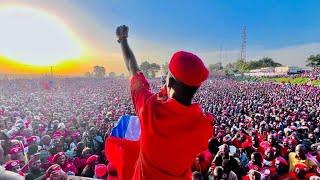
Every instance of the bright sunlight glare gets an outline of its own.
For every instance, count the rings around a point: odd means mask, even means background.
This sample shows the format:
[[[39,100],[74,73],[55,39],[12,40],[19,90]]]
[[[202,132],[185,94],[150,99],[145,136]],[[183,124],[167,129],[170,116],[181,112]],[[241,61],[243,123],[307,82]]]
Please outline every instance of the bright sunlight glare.
[[[40,10],[34,9],[27,7],[9,7],[0,7],[0,21],[1,25],[0,32],[0,55],[19,61],[25,64],[42,66],[49,65],[53,65],[59,62],[59,61],[78,57],[81,52],[80,44],[74,36],[74,35],[63,23],[56,18]]]

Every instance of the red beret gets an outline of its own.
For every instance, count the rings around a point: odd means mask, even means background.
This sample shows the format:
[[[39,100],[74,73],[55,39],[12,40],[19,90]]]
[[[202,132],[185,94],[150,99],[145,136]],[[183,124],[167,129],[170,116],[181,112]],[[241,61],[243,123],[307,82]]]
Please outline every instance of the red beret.
[[[95,174],[97,178],[100,178],[106,176],[107,170],[108,170],[106,165],[104,164],[98,164],[95,168]]]
[[[9,150],[9,154],[16,154],[23,151],[22,150],[22,149],[18,147],[14,147]]]
[[[298,170],[303,170],[304,169],[308,170],[308,166],[303,163],[299,163],[295,165],[295,170],[300,169]]]
[[[53,139],[59,139],[63,137],[62,133],[58,131],[53,134]]]
[[[40,127],[39,126],[38,131],[43,132],[45,131],[45,127]]]
[[[32,136],[26,139],[28,145],[29,145],[37,141],[37,137],[36,136]]]
[[[60,166],[61,165],[55,164],[51,165],[47,170],[45,176],[46,178],[50,177],[51,173],[53,173],[53,172],[62,170]]]
[[[58,158],[65,155],[64,152],[60,152],[56,154],[53,156],[52,162],[55,163],[57,162]]]
[[[6,162],[4,166],[5,169],[10,171],[11,170],[16,166],[19,165],[19,161],[17,160],[11,160],[7,162]]]
[[[98,162],[99,156],[97,155],[92,155],[87,159],[85,164],[87,165],[95,163],[97,160]]]
[[[173,77],[177,80],[189,86],[198,87],[207,79],[209,72],[202,61],[199,57],[191,53],[182,51],[181,51],[174,53],[169,63],[169,70]]]
[[[72,139],[77,139],[81,136],[79,132],[76,132],[71,135]]]

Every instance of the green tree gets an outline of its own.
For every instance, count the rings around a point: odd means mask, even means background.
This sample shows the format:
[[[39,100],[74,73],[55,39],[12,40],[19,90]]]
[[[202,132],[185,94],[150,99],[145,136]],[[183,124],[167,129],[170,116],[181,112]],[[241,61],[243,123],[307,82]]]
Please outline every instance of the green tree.
[[[236,72],[240,73],[244,73],[248,71],[249,69],[248,63],[247,63],[243,60],[240,60],[236,61],[234,65],[235,69]]]
[[[320,54],[316,54],[318,55],[312,55],[308,57],[307,62],[307,66],[312,67],[320,67]]]
[[[87,72],[83,75],[87,78],[89,78],[93,75],[89,72]]]
[[[154,78],[156,74],[160,69],[160,65],[159,65],[155,63],[151,63],[151,64],[147,61],[143,61],[145,62],[142,62],[140,66],[140,70],[148,77],[150,78]]]
[[[211,72],[223,70],[223,67],[221,62],[216,62],[218,63],[212,64],[209,65],[209,69]]]
[[[167,76],[168,70],[168,62],[164,63],[166,64],[161,65],[162,73],[163,76]]]
[[[155,63],[151,63],[153,64],[150,64],[150,77],[155,78],[156,74],[160,69],[160,65],[159,65]]]
[[[234,63],[229,63],[225,66],[224,70],[226,75],[228,76],[234,74],[235,70],[235,66]]]
[[[150,63],[147,61],[143,61],[145,62],[142,62],[140,66],[140,69],[148,78],[149,76]]]
[[[108,76],[113,78],[114,77],[116,76],[115,72],[110,72]]]
[[[265,57],[257,61],[260,63],[261,67],[278,67],[283,65],[274,61],[272,60],[274,59],[267,57]]]
[[[99,78],[103,78],[105,76],[106,72],[105,67],[101,66],[95,66],[94,65],[93,70],[94,77]]]

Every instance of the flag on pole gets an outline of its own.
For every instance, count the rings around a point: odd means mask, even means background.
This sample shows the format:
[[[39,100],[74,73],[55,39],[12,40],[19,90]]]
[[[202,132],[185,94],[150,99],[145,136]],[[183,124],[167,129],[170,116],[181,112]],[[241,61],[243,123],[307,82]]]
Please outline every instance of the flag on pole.
[[[125,179],[132,179],[133,174],[135,166],[135,163],[138,157],[139,153],[139,141],[141,132],[139,119],[135,116],[124,115],[120,117],[116,126],[112,129],[111,134],[106,140],[105,147],[105,153],[106,157],[109,161],[113,163],[117,170],[120,180]]]

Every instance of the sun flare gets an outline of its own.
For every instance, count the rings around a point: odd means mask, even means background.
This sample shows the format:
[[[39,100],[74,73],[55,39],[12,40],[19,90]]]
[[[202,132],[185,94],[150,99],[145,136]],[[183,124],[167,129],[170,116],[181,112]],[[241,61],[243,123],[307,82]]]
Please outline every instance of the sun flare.
[[[79,57],[82,52],[81,44],[74,34],[63,22],[63,21],[41,10],[25,7],[8,6],[6,7],[0,7],[0,21],[1,25],[0,32],[0,55],[10,58],[25,64],[40,66],[54,65],[63,60],[65,60]]]

